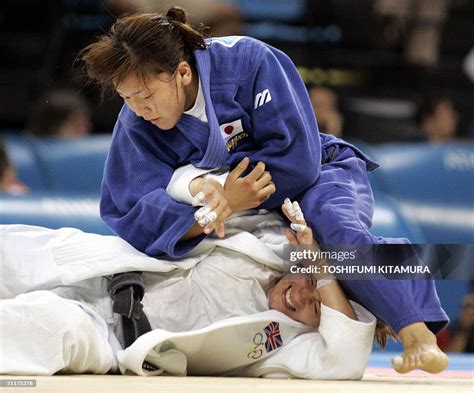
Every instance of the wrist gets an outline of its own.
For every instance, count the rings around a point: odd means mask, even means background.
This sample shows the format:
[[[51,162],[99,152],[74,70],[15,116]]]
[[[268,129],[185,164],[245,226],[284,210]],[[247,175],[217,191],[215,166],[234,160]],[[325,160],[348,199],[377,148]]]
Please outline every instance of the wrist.
[[[228,207],[229,207],[231,211],[230,215],[234,214],[242,210],[244,209],[238,209],[238,205],[237,207],[234,200],[233,202],[232,195],[229,195],[228,191],[224,188],[223,194],[226,199],[228,203]]]

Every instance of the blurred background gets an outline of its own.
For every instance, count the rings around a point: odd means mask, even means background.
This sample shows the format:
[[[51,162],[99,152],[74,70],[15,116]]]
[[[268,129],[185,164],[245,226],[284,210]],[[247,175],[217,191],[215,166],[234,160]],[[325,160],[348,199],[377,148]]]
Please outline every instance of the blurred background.
[[[116,17],[126,13],[166,11],[171,5],[184,6],[192,24],[209,26],[208,35],[248,35],[264,41],[284,51],[292,58],[307,86],[321,131],[335,134],[354,143],[382,166],[370,175],[376,201],[373,233],[383,236],[404,237],[421,244],[474,244],[474,0],[175,0],[3,0],[0,4],[0,194],[0,224],[21,223],[55,228],[70,226],[97,233],[112,234],[99,218],[98,203],[102,171],[115,120],[123,102],[116,96],[102,97],[94,86],[88,85],[79,64],[75,62],[78,51],[110,28]],[[472,251],[457,257],[464,280],[439,280],[437,284],[442,302],[454,323],[439,337],[445,350],[474,351],[474,296],[472,290]]]

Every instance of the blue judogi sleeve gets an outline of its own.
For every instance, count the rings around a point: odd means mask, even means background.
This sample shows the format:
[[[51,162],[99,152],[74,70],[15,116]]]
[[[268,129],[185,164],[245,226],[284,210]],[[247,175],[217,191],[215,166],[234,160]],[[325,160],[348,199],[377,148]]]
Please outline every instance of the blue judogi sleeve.
[[[252,84],[253,100],[252,117],[254,137],[260,148],[254,151],[250,156],[252,163],[256,163],[260,160],[266,164],[266,168],[271,174],[277,190],[266,202],[262,204],[261,208],[278,208],[286,197],[292,198],[301,193],[315,182],[319,176],[321,165],[321,147],[318,128],[308,94],[303,82],[294,65],[287,55],[273,47],[265,46],[261,53],[260,59],[253,57],[253,64],[258,64]]]
[[[204,237],[200,236],[186,242],[179,242],[180,238],[188,231],[195,222],[194,217],[195,208],[175,201],[169,197],[166,191],[166,187],[173,173],[172,158],[169,151],[164,144],[153,138],[154,133],[145,131],[139,132],[130,131],[135,127],[125,126],[119,118],[115,128],[111,147],[107,158],[102,186],[102,190],[100,206],[102,218],[117,234],[138,249],[152,256],[167,254],[174,257],[178,257],[193,249]]]

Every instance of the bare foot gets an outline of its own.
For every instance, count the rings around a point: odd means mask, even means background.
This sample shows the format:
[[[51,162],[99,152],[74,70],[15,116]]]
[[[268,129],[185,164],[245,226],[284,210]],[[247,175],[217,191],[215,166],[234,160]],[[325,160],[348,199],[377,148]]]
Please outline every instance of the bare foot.
[[[392,359],[392,365],[395,370],[400,373],[406,373],[415,369],[420,369],[432,373],[438,373],[447,368],[449,360],[446,354],[445,355],[437,345],[436,337],[427,327],[423,322],[419,322],[407,326],[400,330],[399,335],[404,347],[403,354]]]

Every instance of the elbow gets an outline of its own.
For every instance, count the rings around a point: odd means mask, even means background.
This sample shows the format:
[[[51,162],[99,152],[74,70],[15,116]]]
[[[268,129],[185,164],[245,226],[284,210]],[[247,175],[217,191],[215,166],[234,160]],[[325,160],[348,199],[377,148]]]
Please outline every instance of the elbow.
[[[352,380],[358,380],[362,379],[363,376],[366,368],[366,364],[357,363],[355,360],[348,368],[347,366],[347,370],[346,372],[347,374],[345,379]]]
[[[333,352],[327,354],[325,369],[329,370],[326,379],[345,380],[360,380],[363,376],[368,363],[368,356],[365,352],[356,356],[348,357],[346,349],[344,350],[338,350],[337,353]]]

